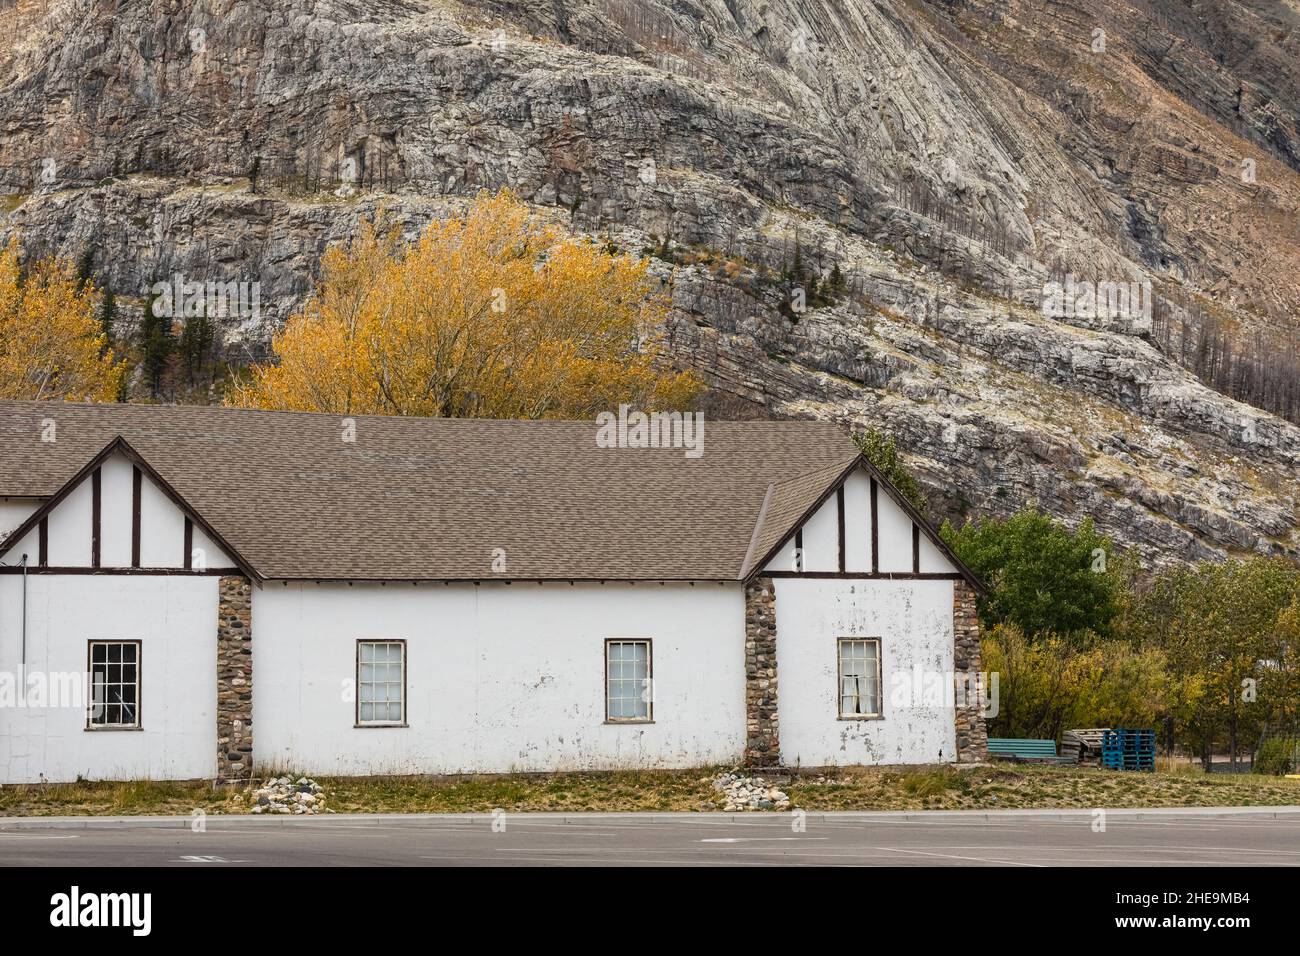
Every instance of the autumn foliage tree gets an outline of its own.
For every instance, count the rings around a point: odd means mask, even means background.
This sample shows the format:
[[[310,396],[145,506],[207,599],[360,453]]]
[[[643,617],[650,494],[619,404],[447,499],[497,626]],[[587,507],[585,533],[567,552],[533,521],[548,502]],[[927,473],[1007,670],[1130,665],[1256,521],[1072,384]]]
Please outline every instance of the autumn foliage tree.
[[[628,402],[642,409],[683,408],[693,400],[699,384],[691,375],[664,370],[657,332],[669,308],[641,262],[546,226],[508,191],[480,195],[463,217],[432,223],[414,243],[403,243],[396,229],[366,223],[350,244],[328,250],[316,294],[272,341],[278,364],[254,367],[250,379],[229,397],[233,405],[340,413],[503,418],[581,418]]]
[[[22,269],[18,242],[12,238],[0,251],[0,398],[30,400],[81,400],[114,401],[124,371],[107,345],[99,317],[100,295],[90,280],[79,280],[76,270],[68,263],[55,259],[42,260]]]

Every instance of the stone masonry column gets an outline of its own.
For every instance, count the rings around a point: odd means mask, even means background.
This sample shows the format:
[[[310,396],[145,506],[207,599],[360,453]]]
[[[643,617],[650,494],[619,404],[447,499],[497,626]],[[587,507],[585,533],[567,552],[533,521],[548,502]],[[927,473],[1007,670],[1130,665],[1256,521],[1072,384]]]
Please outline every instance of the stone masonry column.
[[[957,702],[955,720],[956,725],[957,759],[959,763],[982,762],[988,760],[987,733],[983,709],[982,688],[982,653],[975,592],[965,580],[957,580],[954,584],[954,661]]]
[[[761,577],[746,586],[745,598],[746,744],[744,758],[746,765],[756,767],[776,767],[781,765],[779,730],[776,640],[775,589],[771,578]]]
[[[219,579],[219,599],[217,631],[217,780],[221,782],[246,782],[251,779],[253,751],[252,720],[252,675],[251,618],[252,584],[245,576],[224,576]]]

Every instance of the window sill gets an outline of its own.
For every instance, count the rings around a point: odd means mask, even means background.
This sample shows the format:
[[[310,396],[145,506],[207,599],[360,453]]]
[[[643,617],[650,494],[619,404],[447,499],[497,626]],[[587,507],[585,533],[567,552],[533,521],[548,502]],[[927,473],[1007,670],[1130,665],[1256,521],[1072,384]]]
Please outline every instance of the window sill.
[[[656,722],[652,719],[611,719],[607,718],[603,723],[606,725],[620,726],[625,725],[640,725],[653,724]]]
[[[398,729],[410,727],[407,722],[370,722],[368,723],[354,723],[354,729]]]
[[[837,719],[840,721],[877,721],[885,719],[884,714],[877,714],[875,715],[840,715]]]
[[[84,731],[97,733],[108,732],[139,732],[145,729],[141,726],[118,726],[107,725],[103,726],[88,726],[84,727]]]

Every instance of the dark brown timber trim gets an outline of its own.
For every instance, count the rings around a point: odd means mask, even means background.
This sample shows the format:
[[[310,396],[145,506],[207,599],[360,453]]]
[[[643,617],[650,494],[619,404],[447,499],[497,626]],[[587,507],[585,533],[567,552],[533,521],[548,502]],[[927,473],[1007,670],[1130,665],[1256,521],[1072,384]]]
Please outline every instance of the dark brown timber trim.
[[[871,530],[871,570],[873,574],[879,573],[879,542],[878,519],[878,493],[876,479],[872,477],[870,483],[870,508]]]
[[[780,578],[800,577],[807,578],[851,579],[914,580],[963,580],[964,576],[960,573],[934,572],[879,572],[871,573],[849,572],[793,572],[771,571],[765,573],[765,577]]]
[[[840,485],[837,491],[838,551],[838,569],[842,574],[846,569],[846,553],[845,540],[846,536],[845,521],[845,497],[844,486]]]
[[[912,569],[914,573],[920,573],[920,527],[916,524],[912,522]]]
[[[92,527],[91,550],[91,564],[93,568],[99,568],[101,564],[101,517],[102,509],[101,486],[101,468],[96,468],[91,474],[92,488]]]
[[[803,550],[803,539],[802,526],[795,531],[795,567],[794,571],[798,572],[802,572],[805,566]]]
[[[187,516],[184,522],[183,549],[183,568],[186,570],[192,570],[193,534],[193,521]]]
[[[138,466],[133,468],[132,505],[132,548],[131,567],[136,568],[141,567],[141,508],[142,486],[142,472]]]
[[[44,517],[39,521],[38,532],[38,565],[43,568],[48,565],[48,518]]]

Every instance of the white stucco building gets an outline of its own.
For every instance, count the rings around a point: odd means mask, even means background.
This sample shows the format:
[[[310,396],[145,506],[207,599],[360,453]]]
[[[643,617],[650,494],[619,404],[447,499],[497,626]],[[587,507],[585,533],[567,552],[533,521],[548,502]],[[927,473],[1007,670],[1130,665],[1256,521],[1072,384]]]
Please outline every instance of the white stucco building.
[[[986,740],[978,701],[964,693],[981,667],[973,600],[978,583],[836,425],[807,422],[708,423],[698,449],[601,447],[595,423],[355,418],[217,408],[0,403],[0,783],[102,779],[242,779],[258,768],[337,774],[461,773],[749,764],[935,763],[982,758]]]

